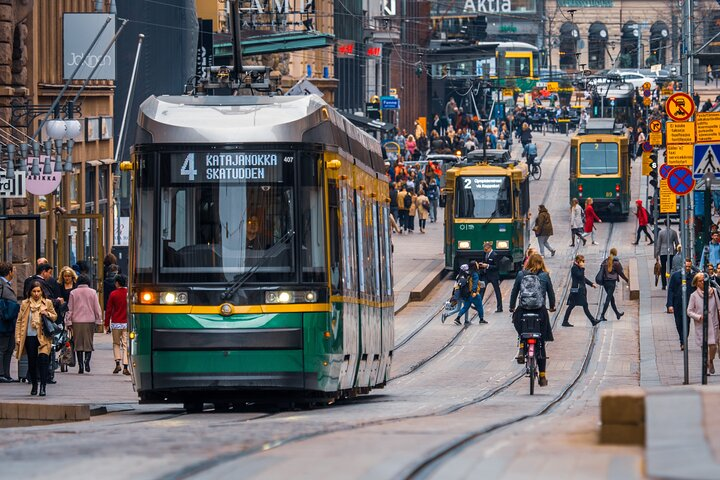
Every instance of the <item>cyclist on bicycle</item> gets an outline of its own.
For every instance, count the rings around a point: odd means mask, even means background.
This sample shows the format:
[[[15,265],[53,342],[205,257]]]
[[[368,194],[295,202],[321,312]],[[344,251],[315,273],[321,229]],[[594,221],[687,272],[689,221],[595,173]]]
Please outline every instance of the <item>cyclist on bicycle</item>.
[[[554,341],[548,310],[545,306],[546,295],[549,303],[549,312],[554,312],[556,299],[550,276],[545,266],[543,257],[534,252],[528,259],[525,269],[518,273],[511,293],[510,304],[510,311],[513,315],[512,320],[518,335],[525,333],[525,323],[522,316],[526,313],[533,313],[540,316],[534,333],[538,333],[542,336],[539,342],[539,347],[540,354],[537,359],[539,373],[538,386],[544,386],[548,384],[546,373],[546,361],[545,342]],[[517,359],[519,363],[524,363],[524,351],[521,346]],[[516,302],[519,307],[515,310]]]
[[[526,159],[528,166],[531,167],[534,165],[537,158],[537,147],[534,143],[530,143],[525,146],[525,150],[524,155]]]

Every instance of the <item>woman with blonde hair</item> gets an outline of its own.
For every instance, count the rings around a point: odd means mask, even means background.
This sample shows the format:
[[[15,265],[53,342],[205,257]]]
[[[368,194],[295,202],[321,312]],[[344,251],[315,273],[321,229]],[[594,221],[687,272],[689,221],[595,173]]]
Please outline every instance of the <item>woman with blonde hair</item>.
[[[605,314],[610,304],[615,313],[618,320],[624,315],[624,312],[620,312],[617,307],[614,297],[614,292],[617,284],[620,278],[629,283],[628,279],[624,272],[623,266],[617,257],[618,254],[616,248],[611,248],[608,257],[602,262],[600,270],[596,279],[597,282],[602,284],[606,294],[606,298],[599,321],[606,321]]]
[[[713,362],[718,350],[718,346],[720,318],[720,301],[717,290],[713,287],[709,287],[708,310],[708,324],[709,324],[707,341],[708,343],[708,362],[706,367],[709,374],[715,374],[714,363]],[[705,274],[701,273],[697,273],[693,278],[692,285],[696,289],[690,296],[687,308],[687,315],[692,319],[695,326],[695,331],[696,345],[703,349],[703,313]]]

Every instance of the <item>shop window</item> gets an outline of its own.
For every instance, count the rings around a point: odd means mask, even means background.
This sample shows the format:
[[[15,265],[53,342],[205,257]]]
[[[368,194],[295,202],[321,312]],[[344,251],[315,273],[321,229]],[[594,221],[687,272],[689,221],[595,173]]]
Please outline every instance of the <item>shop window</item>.
[[[579,31],[576,25],[571,22],[565,22],[560,29],[560,44],[559,48],[560,64],[560,68],[564,70],[573,70],[577,69],[577,44],[579,37]]]
[[[633,21],[629,21],[622,27],[621,42],[621,48],[619,58],[619,68],[638,68],[638,45],[641,32],[638,24]]]
[[[669,45],[669,30],[667,25],[663,21],[658,21],[653,24],[650,29],[650,42],[649,40],[650,50],[649,55],[647,55],[647,63],[650,65],[657,64],[661,64],[665,65],[668,57],[667,52]]]
[[[588,33],[588,68],[592,70],[600,70],[605,69],[606,48],[608,35],[607,27],[601,22],[594,22],[590,27]]]

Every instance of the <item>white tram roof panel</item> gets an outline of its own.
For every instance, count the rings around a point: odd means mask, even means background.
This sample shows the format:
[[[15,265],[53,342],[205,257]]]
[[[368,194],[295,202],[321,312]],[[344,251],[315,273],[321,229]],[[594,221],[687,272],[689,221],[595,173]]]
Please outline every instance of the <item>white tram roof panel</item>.
[[[223,143],[302,142],[303,133],[320,122],[315,113],[329,105],[316,95],[301,96],[205,96],[201,97],[187,96],[151,96],[141,104],[138,115],[138,124],[145,130],[152,135],[153,143]]]

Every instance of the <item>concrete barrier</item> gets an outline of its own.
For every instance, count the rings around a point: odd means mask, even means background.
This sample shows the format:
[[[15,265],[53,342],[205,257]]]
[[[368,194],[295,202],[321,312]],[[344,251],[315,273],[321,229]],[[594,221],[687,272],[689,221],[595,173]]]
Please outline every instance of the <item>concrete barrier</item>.
[[[629,284],[629,300],[638,300],[640,297],[640,287],[638,271],[638,259],[633,257],[629,259],[628,266],[628,277],[630,281]]]
[[[7,402],[5,403],[0,403],[0,426],[4,427],[44,425],[58,423],[85,421],[90,419],[91,414],[89,405],[73,404],[50,404],[41,402],[35,403],[27,403]]]
[[[635,445],[645,446],[645,391],[639,387],[626,387],[603,391],[601,394],[600,405],[601,428],[600,433],[600,444]]]
[[[420,301],[424,300],[438,283],[447,275],[448,271],[443,268],[432,272],[425,277],[410,293],[409,301]],[[450,292],[448,292],[449,297]]]

